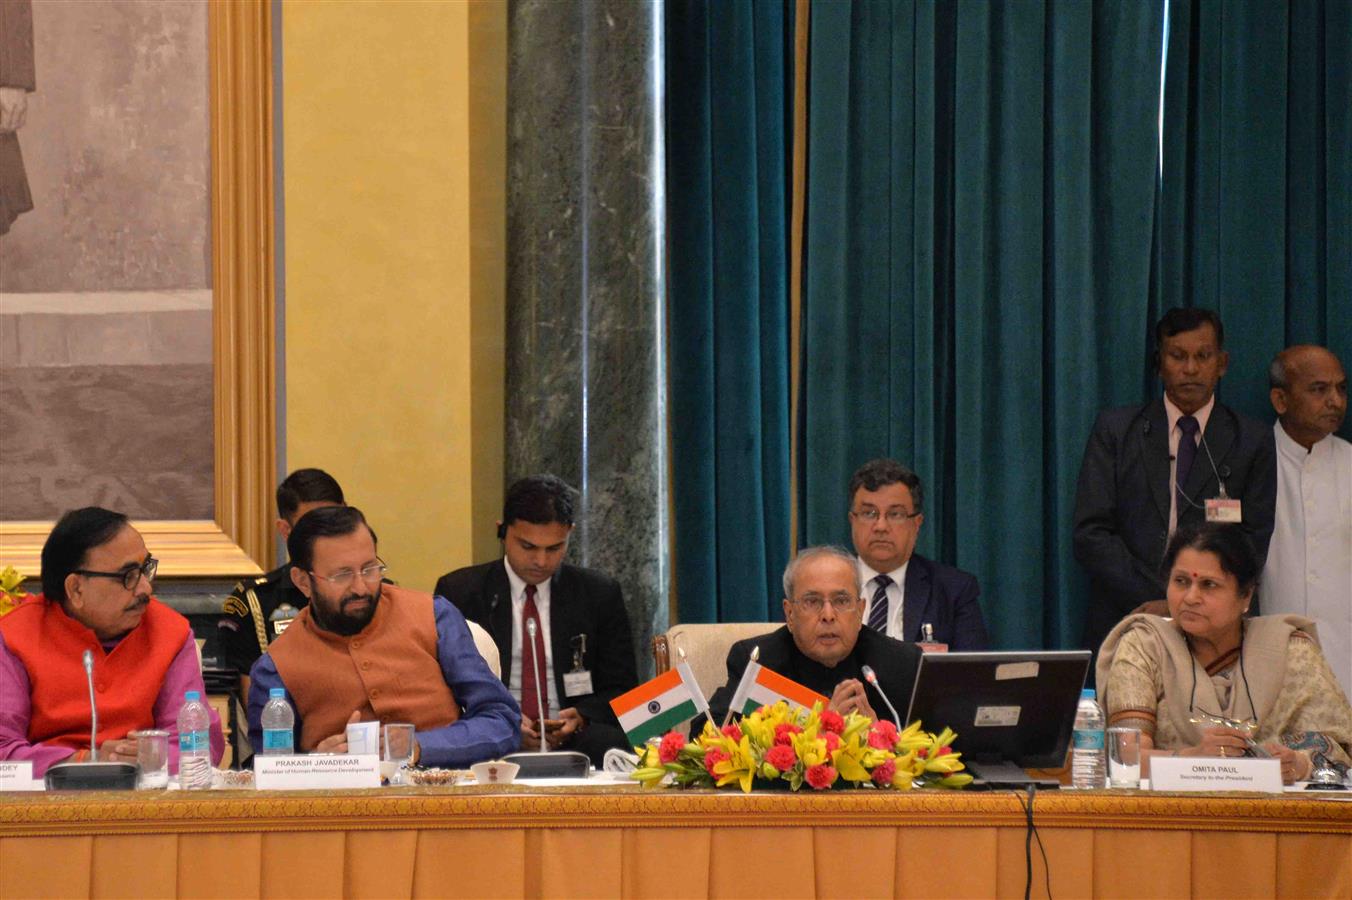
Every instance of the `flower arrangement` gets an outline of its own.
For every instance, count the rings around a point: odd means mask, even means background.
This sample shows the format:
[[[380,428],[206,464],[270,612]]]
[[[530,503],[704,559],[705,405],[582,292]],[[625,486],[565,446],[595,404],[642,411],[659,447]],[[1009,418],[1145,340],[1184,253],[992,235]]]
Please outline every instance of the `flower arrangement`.
[[[19,588],[25,579],[13,566],[7,566],[0,574],[0,617],[16,608],[28,595]]]
[[[946,727],[938,736],[923,731],[918,720],[899,733],[893,723],[873,720],[854,712],[845,717],[816,703],[810,712],[781,701],[771,706],[765,706],[720,730],[710,721],[692,743],[677,731],[668,732],[658,744],[638,748],[640,761],[632,776],[646,787],[657,787],[669,778],[679,787],[723,787],[736,784],[749,793],[754,785],[769,787],[787,783],[788,788],[798,792],[805,784],[816,790],[853,786],[905,790],[916,788],[961,788],[972,781],[972,776],[963,772],[962,754],[951,751],[955,733]]]

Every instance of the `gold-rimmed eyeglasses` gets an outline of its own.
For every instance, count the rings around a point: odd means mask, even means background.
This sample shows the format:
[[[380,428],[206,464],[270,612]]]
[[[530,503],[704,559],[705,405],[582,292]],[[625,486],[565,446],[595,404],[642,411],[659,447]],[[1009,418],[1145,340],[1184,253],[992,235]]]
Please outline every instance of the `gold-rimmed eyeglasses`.
[[[351,586],[358,577],[366,584],[371,585],[378,583],[382,580],[388,568],[382,560],[358,570],[345,569],[330,575],[318,575],[312,569],[306,572],[314,579],[321,580],[340,588],[345,589]]]

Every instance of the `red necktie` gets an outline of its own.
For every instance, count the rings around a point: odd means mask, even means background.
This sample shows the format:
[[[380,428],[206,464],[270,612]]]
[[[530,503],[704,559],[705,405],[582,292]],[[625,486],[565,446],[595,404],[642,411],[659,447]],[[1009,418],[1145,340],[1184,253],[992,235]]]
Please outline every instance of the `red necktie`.
[[[521,623],[522,657],[521,688],[521,709],[525,716],[538,723],[542,718],[537,697],[537,659],[542,666],[545,655],[543,636],[543,629],[535,599],[536,595],[536,585],[527,585]],[[533,642],[530,638],[526,623],[530,620],[536,621],[536,634]],[[548,706],[548,684],[541,685],[541,694],[547,712]]]

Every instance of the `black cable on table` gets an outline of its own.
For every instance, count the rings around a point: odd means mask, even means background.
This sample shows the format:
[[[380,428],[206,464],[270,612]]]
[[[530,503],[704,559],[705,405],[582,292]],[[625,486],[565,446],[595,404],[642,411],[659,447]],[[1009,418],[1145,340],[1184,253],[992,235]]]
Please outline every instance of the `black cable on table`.
[[[1025,812],[1026,822],[1025,861],[1026,865],[1026,876],[1024,898],[1030,900],[1031,896],[1032,870],[1032,857],[1031,852],[1033,840],[1036,839],[1039,851],[1043,862],[1047,896],[1051,900],[1052,895],[1051,891],[1050,870],[1045,849],[1034,819],[1033,810],[1037,784],[1030,782],[1028,786],[1028,798],[1026,804],[1022,794],[1014,792]]]

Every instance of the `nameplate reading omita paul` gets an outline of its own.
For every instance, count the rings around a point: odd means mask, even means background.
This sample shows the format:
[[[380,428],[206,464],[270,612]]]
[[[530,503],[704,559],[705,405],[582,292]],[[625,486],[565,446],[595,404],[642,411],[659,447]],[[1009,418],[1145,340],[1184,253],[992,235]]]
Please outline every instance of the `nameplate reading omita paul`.
[[[1239,791],[1283,793],[1279,759],[1200,757],[1155,757],[1150,760],[1150,786],[1153,791]]]
[[[254,759],[255,787],[260,790],[280,790],[378,788],[381,781],[378,755],[363,755],[309,754],[307,755],[273,756],[256,755]]]

